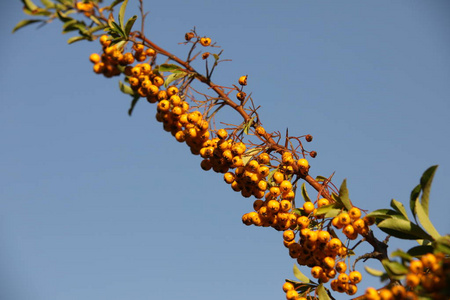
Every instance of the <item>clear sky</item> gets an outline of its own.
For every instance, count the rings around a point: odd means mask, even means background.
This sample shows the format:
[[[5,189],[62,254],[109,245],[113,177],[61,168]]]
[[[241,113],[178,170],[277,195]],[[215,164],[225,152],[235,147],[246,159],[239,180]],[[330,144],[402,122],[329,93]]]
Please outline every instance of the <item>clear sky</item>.
[[[1,67],[0,85],[0,300],[161,299],[283,299],[282,285],[285,278],[295,279],[292,273],[293,262],[282,243],[281,233],[267,228],[246,227],[241,222],[241,215],[251,210],[253,200],[241,198],[223,182],[221,175],[201,171],[199,158],[192,156],[186,146],[178,143],[155,121],[155,107],[141,101],[132,118],[126,114],[131,99],[118,91],[117,79],[106,79],[93,73],[88,54],[101,50],[97,43],[79,43],[68,46],[57,22],[37,30],[32,26],[11,34],[13,26],[25,17],[20,1],[5,1],[0,12]],[[440,234],[450,232],[448,192],[446,186],[450,180],[450,2],[446,0],[297,1],[189,1],[145,1],[145,9],[149,11],[146,34],[159,45],[184,58],[187,49],[180,45],[186,32],[195,26],[199,34],[208,36],[225,50],[223,56],[233,61],[221,64],[213,80],[224,85],[235,84],[239,76],[249,74],[247,91],[251,91],[257,104],[261,105],[260,115],[267,130],[286,130],[295,135],[313,134],[315,140],[307,146],[319,154],[311,163],[311,174],[328,176],[335,172],[334,182],[338,185],[347,177],[352,203],[369,210],[388,207],[392,198],[408,204],[410,192],[426,168],[439,163],[432,191],[430,214]],[[415,243],[397,243],[391,239],[389,251]],[[128,16],[136,11],[137,1],[130,0]],[[358,288],[379,284],[372,278]],[[368,265],[380,268],[376,261]],[[386,236],[378,231],[381,240]]]

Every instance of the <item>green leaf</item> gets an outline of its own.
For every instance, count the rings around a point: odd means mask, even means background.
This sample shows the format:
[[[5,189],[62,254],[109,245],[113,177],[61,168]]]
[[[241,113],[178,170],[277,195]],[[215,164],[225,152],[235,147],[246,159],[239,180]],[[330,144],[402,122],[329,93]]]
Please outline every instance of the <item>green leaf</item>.
[[[367,273],[368,273],[373,276],[380,277],[385,273],[383,271],[374,269],[367,266],[364,266],[365,269]]]
[[[412,213],[415,220],[416,220],[415,203],[418,198],[420,194],[421,189],[421,185],[419,183],[412,191],[410,197],[410,209]]]
[[[432,238],[428,234],[415,224],[407,220],[401,219],[390,218],[382,221],[377,225],[382,231],[395,237],[402,239],[409,239],[413,240],[418,239],[426,239],[430,240]]]
[[[120,89],[123,93],[135,96],[136,95],[133,89],[129,86],[120,81],[119,82],[119,87]]]
[[[53,1],[47,0],[40,0],[43,5],[47,8],[51,8],[55,7],[55,3],[51,2]]]
[[[254,156],[260,152],[261,152],[262,148],[260,147],[256,147],[248,150],[242,155],[242,159],[244,166],[247,165],[247,164]]]
[[[33,11],[39,9],[39,7],[30,0],[21,0],[22,2],[25,6],[25,7],[31,11]]]
[[[369,217],[373,217],[377,219],[377,221],[382,221],[380,220],[395,218],[393,219],[398,219],[407,220],[402,214],[394,210],[388,209],[379,209],[369,213],[367,216]]]
[[[113,8],[125,0],[116,0],[110,5],[109,5],[108,9],[111,11]]]
[[[325,214],[324,218],[330,218],[339,215],[342,210],[342,205],[338,203],[334,203],[329,205],[323,206],[317,209],[316,214],[317,215],[321,215]]]
[[[349,210],[353,207],[350,201],[349,196],[348,190],[346,184],[346,179],[344,179],[343,182],[340,187],[339,192],[339,197],[342,203],[347,210]]]
[[[396,279],[398,280],[404,277],[408,272],[408,268],[404,266],[404,265],[400,263],[395,261],[391,261],[387,259],[382,259],[382,264],[388,274],[390,278]]]
[[[68,17],[66,13],[62,13],[64,12],[58,10],[57,12],[56,10],[56,13],[59,19],[64,23],[68,22],[69,21],[73,20],[73,18],[69,17]]]
[[[125,31],[124,17],[125,15],[126,7],[128,3],[128,0],[124,0],[120,8],[118,16],[119,22],[119,24],[123,31]]]
[[[403,260],[410,261],[414,258],[409,254],[400,249],[397,250],[391,253],[391,256],[394,257],[399,257],[403,259]]]
[[[322,283],[318,285],[316,290],[319,298],[319,300],[331,300],[327,292]]]
[[[174,81],[178,79],[180,79],[186,76],[188,74],[184,72],[179,72],[181,73],[174,73],[168,76],[165,81],[164,83],[164,87],[166,87],[166,88]]]
[[[311,200],[307,192],[305,183],[302,183],[301,188],[301,193],[303,197],[305,202],[311,202]]]
[[[294,264],[293,271],[295,277],[299,280],[304,283],[310,283],[310,279],[302,273],[299,269],[296,264]]]
[[[251,119],[244,124],[243,132],[247,135],[249,134],[250,127],[251,127],[254,121],[254,118]]]
[[[128,111],[128,115],[131,116],[133,111],[135,107],[135,106],[139,100],[140,99],[139,95],[135,95],[132,100],[130,107]]]
[[[393,208],[398,212],[402,214],[405,218],[405,219],[409,220],[408,215],[407,217],[406,209],[405,209],[403,204],[400,202],[394,199],[392,199],[390,205]]]
[[[129,33],[130,33],[133,26],[136,20],[137,20],[137,16],[136,15],[132,17],[127,21],[127,22],[124,29],[126,35],[128,38]]]
[[[440,235],[431,222],[429,218],[427,213],[426,213],[422,203],[417,199],[416,198],[415,208],[417,217],[418,217],[420,223],[427,233],[431,235],[431,236],[434,240],[440,237]]]
[[[212,54],[215,59],[216,63],[220,58],[221,57],[217,54]]]
[[[125,32],[122,29],[116,22],[112,21],[109,22],[110,27],[110,31],[111,33],[116,35],[117,36],[121,36],[122,38],[126,38]]]
[[[421,246],[416,246],[408,250],[407,253],[408,254],[411,256],[415,257],[419,257],[425,254],[434,252],[433,251],[433,247],[430,245],[419,245]]]
[[[316,176],[315,180],[319,182],[323,182],[328,180],[328,178],[323,176],[317,175],[319,176]]]
[[[92,15],[89,16],[89,17],[92,21],[98,25],[103,26],[105,26],[99,19]]]
[[[28,20],[23,20],[16,24],[17,25],[13,28],[12,33],[13,33],[22,28],[28,25],[39,22],[45,22],[42,20],[34,19],[30,19]]]
[[[166,71],[173,72],[175,70],[181,70],[181,67],[177,65],[173,64],[162,64],[157,68],[159,72],[168,72]]]
[[[427,169],[423,174],[420,181],[420,184],[422,188],[422,192],[421,203],[424,211],[427,217],[429,214],[429,196],[430,194],[432,181],[435,173],[438,166],[436,165]]]
[[[69,38],[67,42],[69,43],[67,44],[71,44],[82,40],[88,39],[84,36],[77,36]]]

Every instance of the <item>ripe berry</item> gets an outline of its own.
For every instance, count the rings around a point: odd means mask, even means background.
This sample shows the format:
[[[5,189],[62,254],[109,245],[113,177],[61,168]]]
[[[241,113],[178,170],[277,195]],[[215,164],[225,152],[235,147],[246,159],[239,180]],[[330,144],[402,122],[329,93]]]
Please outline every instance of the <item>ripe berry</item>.
[[[313,203],[309,201],[308,201],[304,203],[303,208],[306,214],[309,214],[313,212],[315,207]]]
[[[204,38],[200,38],[200,43],[201,45],[206,47],[210,45],[211,43],[211,39],[207,37],[202,37]]]
[[[241,101],[243,101],[246,97],[246,93],[244,92],[238,92],[236,96],[237,99]]]
[[[348,213],[351,219],[356,220],[360,218],[361,216],[361,212],[359,208],[353,207],[352,207],[349,212],[350,213]]]
[[[357,283],[361,282],[362,278],[362,276],[360,272],[356,271],[351,271],[349,275],[349,279],[353,284],[357,284]]]
[[[302,158],[297,161],[297,164],[298,168],[308,171],[310,166],[309,167],[309,163],[306,159]]]
[[[346,271],[347,267],[346,263],[342,261],[341,261],[337,263],[336,262],[335,269],[338,273],[344,273]]]
[[[289,282],[286,282],[284,283],[282,288],[284,292],[287,292],[291,290],[294,290],[294,286],[293,284]]]
[[[101,58],[99,54],[95,53],[92,53],[89,58],[92,63],[96,63],[100,62]]]
[[[247,77],[248,77],[246,74],[245,76],[241,76],[238,81],[240,85],[245,86],[247,85]]]

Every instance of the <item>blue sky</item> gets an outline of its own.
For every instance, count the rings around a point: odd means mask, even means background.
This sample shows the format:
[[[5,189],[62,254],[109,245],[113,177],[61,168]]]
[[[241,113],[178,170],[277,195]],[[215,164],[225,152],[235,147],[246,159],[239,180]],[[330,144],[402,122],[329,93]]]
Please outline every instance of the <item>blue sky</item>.
[[[54,23],[37,30],[31,26],[11,35],[13,26],[23,18],[20,1],[7,1],[0,12],[1,61],[0,120],[0,298],[14,300],[137,299],[284,299],[281,287],[285,278],[292,278],[293,261],[282,244],[281,233],[266,228],[246,227],[241,222],[241,215],[251,210],[252,202],[231,191],[218,174],[204,172],[199,167],[200,159],[191,155],[187,147],[176,142],[155,120],[155,107],[142,102],[137,105],[133,117],[128,117],[129,96],[119,93],[117,79],[106,79],[93,73],[88,54],[101,50],[97,43],[65,44],[68,37],[60,34],[60,24]],[[444,0],[362,1],[181,1],[144,2],[149,13],[146,29],[147,37],[183,58],[187,49],[180,45],[186,32],[195,26],[199,34],[209,36],[224,49],[223,57],[233,59],[219,66],[213,79],[219,84],[232,85],[240,75],[249,74],[247,91],[251,91],[267,130],[286,130],[295,135],[313,134],[315,140],[307,146],[319,154],[311,163],[311,174],[328,176],[335,172],[334,181],[338,186],[347,177],[352,202],[369,210],[388,207],[392,197],[407,204],[411,189],[416,185],[423,171],[431,165],[439,164],[432,190],[430,214],[440,234],[450,232],[447,185],[450,179],[449,139],[450,87],[450,2]],[[415,244],[391,240],[389,251]],[[128,15],[136,12],[136,4],[130,0]],[[379,284],[372,278],[358,288]],[[227,109],[223,118],[236,118]],[[369,266],[380,267],[376,262],[368,262]]]

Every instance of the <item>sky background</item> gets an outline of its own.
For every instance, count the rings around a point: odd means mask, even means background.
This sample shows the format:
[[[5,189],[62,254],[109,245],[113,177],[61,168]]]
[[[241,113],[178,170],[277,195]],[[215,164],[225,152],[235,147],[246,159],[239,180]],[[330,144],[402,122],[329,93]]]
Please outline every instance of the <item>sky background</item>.
[[[0,12],[1,67],[0,84],[0,299],[10,300],[149,299],[285,299],[281,287],[285,278],[295,279],[292,273],[293,262],[282,243],[281,233],[269,228],[246,227],[241,222],[241,216],[252,209],[252,200],[242,198],[224,183],[221,175],[202,171],[199,166],[200,158],[191,155],[186,145],[177,143],[155,120],[155,108],[141,100],[131,118],[126,114],[131,99],[118,90],[117,78],[107,79],[93,73],[89,55],[100,50],[98,42],[67,45],[68,35],[61,35],[61,24],[56,22],[38,30],[30,26],[11,35],[13,25],[25,18],[20,1],[5,1]],[[264,126],[270,131],[288,129],[291,135],[313,134],[314,139],[307,149],[318,151],[318,156],[311,163],[311,175],[329,176],[335,171],[334,182],[337,186],[347,177],[352,203],[369,211],[388,207],[392,197],[408,205],[410,191],[418,184],[421,175],[429,166],[439,164],[431,195],[430,215],[441,235],[450,231],[447,183],[450,179],[450,83],[450,2],[445,0],[353,1],[188,1],[144,1],[148,15],[145,32],[150,39],[183,58],[189,49],[180,45],[186,32],[195,26],[199,34],[208,36],[225,50],[222,57],[233,60],[220,65],[213,80],[229,87],[242,75],[249,74],[247,91],[252,93]],[[413,246],[415,242],[397,242],[391,239],[389,250]],[[380,286],[377,279],[371,278],[358,286],[361,292],[369,285]],[[128,18],[136,11],[137,1],[130,0]],[[362,246],[358,253],[369,252],[370,248]],[[381,268],[377,262],[367,262],[372,267]],[[232,120],[232,111],[224,110]],[[336,293],[336,299],[348,299]],[[386,235],[377,231],[379,239]]]

